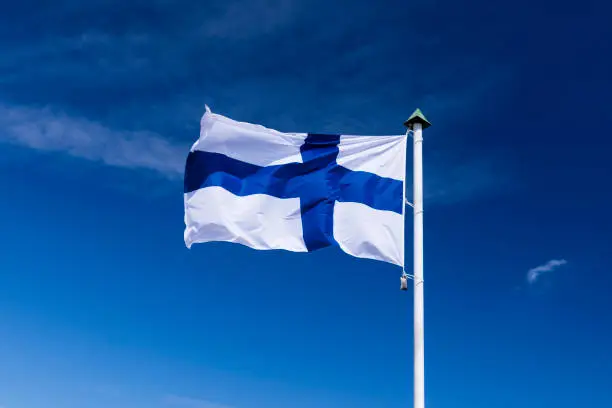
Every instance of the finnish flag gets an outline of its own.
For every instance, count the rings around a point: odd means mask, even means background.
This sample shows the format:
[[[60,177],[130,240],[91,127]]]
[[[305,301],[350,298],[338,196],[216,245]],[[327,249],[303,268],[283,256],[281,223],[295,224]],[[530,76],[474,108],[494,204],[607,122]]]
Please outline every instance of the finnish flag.
[[[218,241],[239,243],[258,250],[280,249],[299,252],[307,252],[335,245],[350,255],[404,265],[404,209],[406,136],[360,136],[302,133],[284,133],[258,125],[235,121],[207,110],[201,120],[200,136],[191,149],[186,162],[184,181],[185,243],[188,248],[195,243]]]

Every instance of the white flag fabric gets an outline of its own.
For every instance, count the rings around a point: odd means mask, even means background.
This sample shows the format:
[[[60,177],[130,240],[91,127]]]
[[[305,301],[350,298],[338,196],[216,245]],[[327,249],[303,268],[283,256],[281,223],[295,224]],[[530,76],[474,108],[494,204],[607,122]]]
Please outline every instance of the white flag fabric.
[[[284,133],[258,125],[235,121],[207,109],[201,120],[200,137],[192,147],[187,159],[184,182],[185,228],[184,240],[188,248],[195,243],[222,241],[239,243],[258,250],[280,249],[298,252],[307,252],[330,246],[337,246],[350,255],[404,265],[404,207],[406,136],[360,136],[302,133]]]

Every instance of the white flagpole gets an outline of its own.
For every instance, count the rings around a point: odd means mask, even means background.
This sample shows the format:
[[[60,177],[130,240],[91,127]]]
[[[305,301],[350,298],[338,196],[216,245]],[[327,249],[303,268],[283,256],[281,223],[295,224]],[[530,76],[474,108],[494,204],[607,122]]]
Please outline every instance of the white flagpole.
[[[408,128],[413,130],[413,203],[414,225],[414,269],[413,273],[414,289],[414,402],[414,408],[425,408],[424,360],[424,302],[423,259],[423,179],[422,156],[422,145],[423,141],[422,130],[431,125],[418,108],[405,123]]]

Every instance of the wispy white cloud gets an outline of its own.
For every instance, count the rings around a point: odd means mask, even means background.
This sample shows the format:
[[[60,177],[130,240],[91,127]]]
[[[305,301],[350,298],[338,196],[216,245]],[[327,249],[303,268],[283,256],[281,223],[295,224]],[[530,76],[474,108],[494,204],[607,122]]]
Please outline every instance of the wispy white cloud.
[[[229,406],[206,400],[181,396],[173,395],[168,395],[163,398],[163,403],[168,406],[187,408],[233,408]]]
[[[564,259],[558,259],[560,260],[553,259],[542,265],[536,267],[529,270],[527,274],[527,281],[531,284],[535,283],[538,279],[541,274],[553,271],[559,267],[564,265],[568,262]]]
[[[112,166],[132,168],[140,168],[154,170],[169,177],[177,177],[182,174],[188,146],[177,146],[157,134],[146,131],[132,131],[114,130],[92,121],[81,118],[74,118],[60,112],[56,112],[48,108],[36,109],[25,107],[15,107],[0,105],[0,141],[21,145],[38,150],[63,152],[73,156],[95,161],[99,161]]]

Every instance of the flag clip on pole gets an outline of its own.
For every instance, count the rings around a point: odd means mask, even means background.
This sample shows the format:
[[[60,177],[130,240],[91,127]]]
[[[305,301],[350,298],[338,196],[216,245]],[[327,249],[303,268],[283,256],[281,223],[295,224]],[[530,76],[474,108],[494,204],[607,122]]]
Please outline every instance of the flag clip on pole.
[[[422,130],[432,125],[422,113],[420,109],[416,109],[409,119],[404,122],[405,126],[413,132],[413,201],[412,205],[414,217],[414,269],[413,273],[414,291],[414,402],[414,408],[425,408],[424,364],[424,308],[423,253],[423,179],[422,156],[422,145],[423,141]]]

